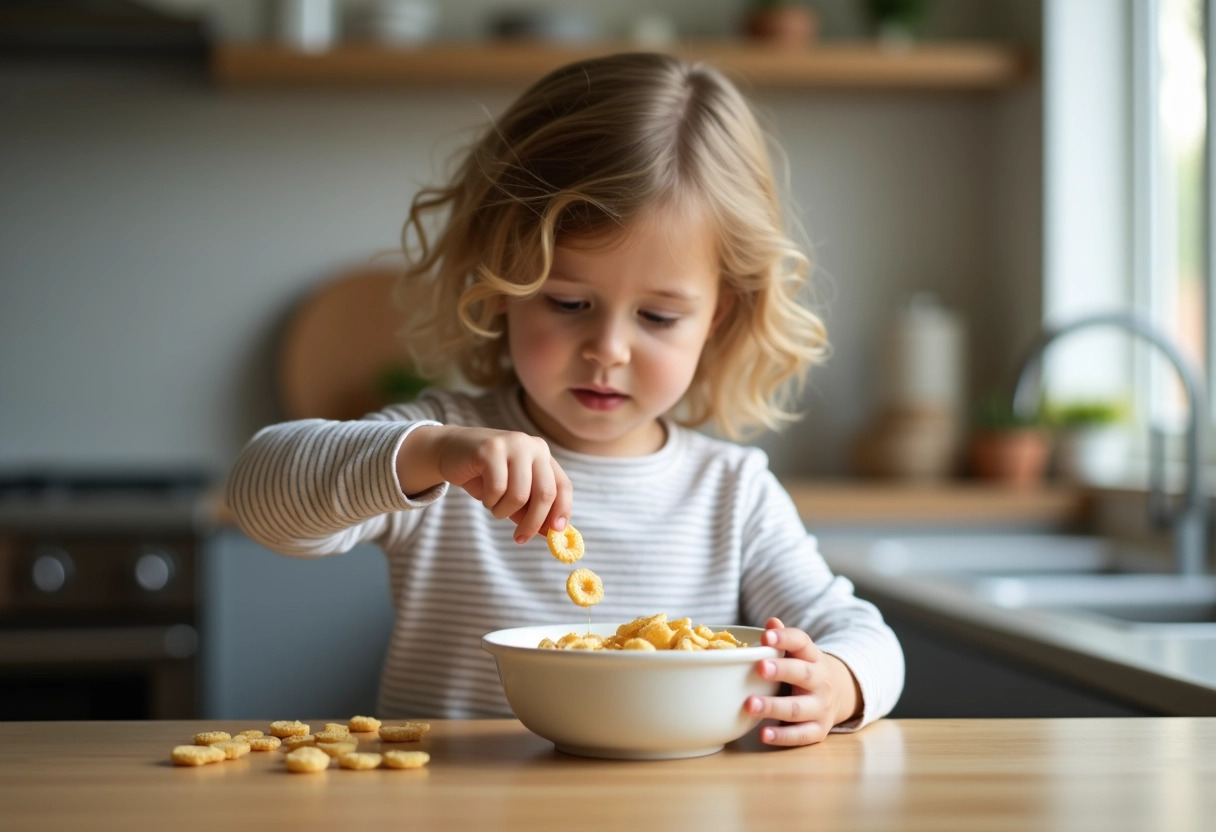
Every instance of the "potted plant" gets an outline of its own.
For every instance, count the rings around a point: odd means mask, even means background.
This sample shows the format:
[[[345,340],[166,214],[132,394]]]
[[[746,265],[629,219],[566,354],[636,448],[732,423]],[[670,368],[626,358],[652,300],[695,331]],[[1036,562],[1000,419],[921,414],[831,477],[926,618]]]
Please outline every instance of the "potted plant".
[[[1089,400],[1052,404],[1047,407],[1048,423],[1058,432],[1057,463],[1060,476],[1067,481],[1095,485],[1112,484],[1119,481],[1124,474],[1129,447],[1129,438],[1126,427],[1128,408],[1122,400]]]
[[[803,47],[815,39],[818,32],[818,18],[815,12],[804,3],[797,0],[754,0],[749,4],[744,24],[745,33],[751,38],[789,47]]]
[[[868,10],[876,28],[876,36],[880,43],[886,46],[900,48],[907,48],[913,43],[917,30],[925,15],[930,0],[867,0]]]
[[[995,481],[1017,488],[1030,488],[1042,482],[1047,468],[1052,437],[1037,413],[1031,417],[1024,417],[1016,413],[1005,399],[993,395],[984,399],[976,410],[974,428],[969,441],[968,454],[973,473],[980,478]]]

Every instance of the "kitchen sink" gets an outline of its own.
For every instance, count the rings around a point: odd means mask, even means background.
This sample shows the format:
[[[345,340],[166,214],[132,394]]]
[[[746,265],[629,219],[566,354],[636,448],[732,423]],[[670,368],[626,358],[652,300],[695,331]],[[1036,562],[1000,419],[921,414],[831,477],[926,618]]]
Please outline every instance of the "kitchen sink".
[[[1080,614],[1088,620],[1145,636],[1184,636],[1190,638],[1216,638],[1216,575],[1181,575],[1168,571],[1173,566],[1169,556],[1154,556],[1118,541],[1094,536],[1050,534],[964,534],[887,537],[841,553],[832,565],[847,575],[853,566],[894,578],[945,588],[978,601],[1006,609],[1032,608]]]
[[[1125,574],[1072,574],[1021,576],[990,576],[969,582],[969,589],[976,597],[1005,608],[1037,607],[1074,609],[1115,621],[1125,628],[1159,632],[1167,630],[1199,636],[1216,636],[1216,575]]]
[[[1015,575],[1108,574],[1162,572],[1169,563],[1109,539],[1091,536],[1046,534],[934,535],[880,538],[847,559],[870,570],[891,575],[929,575],[950,576],[965,580],[990,575]]]

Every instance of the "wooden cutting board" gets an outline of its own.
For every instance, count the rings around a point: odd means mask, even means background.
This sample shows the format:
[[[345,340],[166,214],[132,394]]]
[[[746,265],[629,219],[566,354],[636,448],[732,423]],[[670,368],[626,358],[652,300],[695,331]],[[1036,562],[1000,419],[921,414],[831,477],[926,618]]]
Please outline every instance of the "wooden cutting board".
[[[304,299],[291,315],[279,345],[277,361],[278,395],[286,418],[356,419],[387,404],[389,398],[382,390],[385,372],[409,369],[406,353],[396,334],[402,323],[402,316],[393,299],[393,287],[402,270],[397,266],[364,266],[340,273]]]

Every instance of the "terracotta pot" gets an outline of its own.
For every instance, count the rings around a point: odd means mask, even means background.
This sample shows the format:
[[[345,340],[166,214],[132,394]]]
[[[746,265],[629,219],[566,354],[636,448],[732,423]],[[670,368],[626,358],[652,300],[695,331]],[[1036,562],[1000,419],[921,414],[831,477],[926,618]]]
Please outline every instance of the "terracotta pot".
[[[999,431],[981,431],[973,435],[970,444],[970,459],[973,471],[979,477],[1000,482],[1018,488],[1030,488],[1042,482],[1048,463],[1050,447],[1050,437],[1044,430],[1033,428],[1023,428]]]
[[[750,14],[746,21],[746,31],[749,37],[782,46],[795,47],[805,46],[816,38],[818,31],[818,18],[814,11],[809,8],[796,3],[787,3],[760,9]]]

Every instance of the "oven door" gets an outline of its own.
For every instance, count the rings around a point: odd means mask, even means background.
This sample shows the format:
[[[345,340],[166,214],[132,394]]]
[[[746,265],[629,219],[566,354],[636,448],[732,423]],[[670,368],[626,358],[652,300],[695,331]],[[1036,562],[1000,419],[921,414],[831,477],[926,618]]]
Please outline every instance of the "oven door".
[[[196,687],[197,632],[190,624],[178,623],[158,626],[125,626],[0,629],[0,720],[183,719],[197,717]]]

